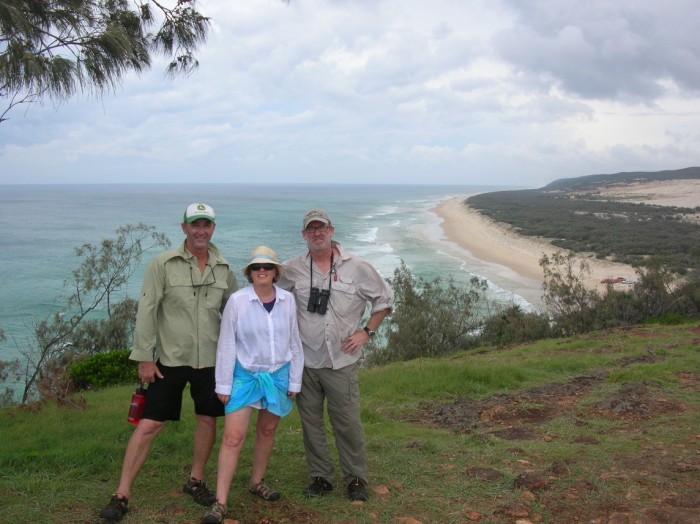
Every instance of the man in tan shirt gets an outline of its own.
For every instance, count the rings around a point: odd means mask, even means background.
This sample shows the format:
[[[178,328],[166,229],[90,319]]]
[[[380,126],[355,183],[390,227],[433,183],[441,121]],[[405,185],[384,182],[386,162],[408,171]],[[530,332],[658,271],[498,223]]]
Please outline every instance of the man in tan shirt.
[[[302,234],[307,243],[308,252],[283,263],[285,271],[278,284],[295,294],[300,335],[304,351],[304,369],[301,392],[297,398],[311,483],[304,492],[308,496],[321,496],[333,490],[334,468],[325,433],[323,403],[327,400],[328,417],[332,425],[347,494],[350,500],[367,500],[367,464],[364,432],[360,415],[360,402],[358,380],[358,361],[362,354],[362,348],[374,334],[393,306],[394,294],[378,272],[367,262],[342,250],[340,244],[332,240],[335,230],[327,212],[314,208],[304,215]],[[359,325],[369,304],[370,314],[365,326]]]

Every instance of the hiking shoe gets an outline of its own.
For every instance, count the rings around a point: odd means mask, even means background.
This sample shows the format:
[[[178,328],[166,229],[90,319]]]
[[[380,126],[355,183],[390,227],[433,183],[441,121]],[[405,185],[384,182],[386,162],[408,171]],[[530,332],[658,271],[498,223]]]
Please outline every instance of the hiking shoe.
[[[267,501],[275,501],[281,499],[281,493],[266,485],[263,480],[259,484],[249,486],[249,492]]]
[[[216,502],[216,495],[208,489],[203,481],[190,478],[182,489],[183,492],[192,496],[195,502],[204,506],[210,506]]]
[[[202,524],[222,524],[224,520],[224,517],[227,511],[227,506],[216,502],[207,510],[202,520]]]
[[[365,483],[361,479],[355,478],[348,484],[347,489],[347,496],[349,500],[354,501],[368,501],[368,496]]]
[[[128,499],[114,495],[107,506],[106,506],[100,511],[99,516],[104,519],[113,522],[119,522],[128,511]]]
[[[303,493],[307,496],[312,497],[317,497],[325,495],[333,490],[333,485],[325,479],[321,477],[314,477],[312,483],[305,489]]]

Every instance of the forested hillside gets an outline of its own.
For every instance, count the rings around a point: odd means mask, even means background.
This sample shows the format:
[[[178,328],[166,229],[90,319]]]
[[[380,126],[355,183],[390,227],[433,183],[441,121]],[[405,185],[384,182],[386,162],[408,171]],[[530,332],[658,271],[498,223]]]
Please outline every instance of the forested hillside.
[[[494,220],[510,225],[520,234],[544,239],[556,246],[582,253],[594,253],[596,257],[634,265],[641,265],[651,257],[656,257],[671,270],[681,275],[698,268],[700,257],[700,201],[696,208],[659,206],[606,199],[594,191],[604,186],[685,179],[700,179],[700,168],[689,168],[681,170],[652,173],[620,173],[613,175],[598,175],[558,180],[540,189],[491,192],[473,196],[467,199],[468,205]]]
[[[624,172],[613,174],[601,174],[570,178],[558,179],[543,187],[542,190],[547,191],[575,191],[588,190],[618,184],[629,184],[643,182],[694,179],[700,179],[700,167],[690,167],[677,170],[668,170],[656,172]]]

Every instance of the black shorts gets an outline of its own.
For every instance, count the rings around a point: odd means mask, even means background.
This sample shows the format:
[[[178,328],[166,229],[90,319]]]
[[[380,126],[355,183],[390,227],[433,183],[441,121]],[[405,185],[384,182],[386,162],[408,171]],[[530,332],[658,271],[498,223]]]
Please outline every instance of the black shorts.
[[[190,395],[194,402],[195,414],[215,417],[224,416],[224,407],[215,393],[215,380],[214,367],[197,369],[187,366],[167,367],[157,361],[157,366],[164,378],[162,379],[156,378],[155,382],[148,386],[146,394],[146,401],[142,418],[163,422],[167,420],[179,421],[181,412],[183,392],[187,384],[190,383]]]

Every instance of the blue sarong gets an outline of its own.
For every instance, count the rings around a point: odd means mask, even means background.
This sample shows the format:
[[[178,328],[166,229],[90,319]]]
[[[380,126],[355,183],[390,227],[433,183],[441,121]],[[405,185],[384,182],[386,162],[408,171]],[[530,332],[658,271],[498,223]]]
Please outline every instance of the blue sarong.
[[[234,369],[233,386],[229,401],[225,407],[225,413],[229,414],[255,403],[261,400],[261,407],[280,417],[287,415],[291,412],[293,405],[291,399],[287,396],[289,384],[289,375],[290,363],[286,364],[281,368],[273,373],[261,372],[251,372],[247,370],[237,361]]]

